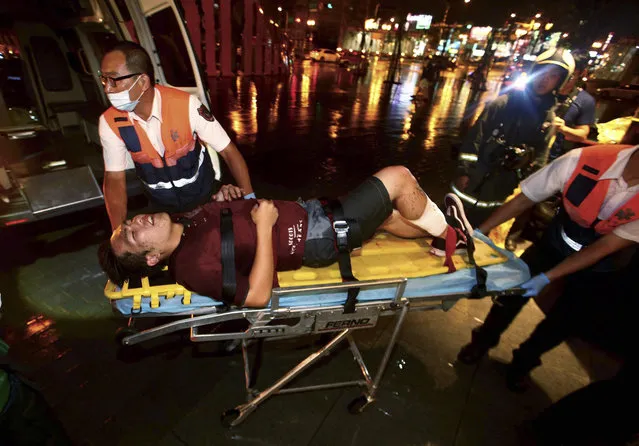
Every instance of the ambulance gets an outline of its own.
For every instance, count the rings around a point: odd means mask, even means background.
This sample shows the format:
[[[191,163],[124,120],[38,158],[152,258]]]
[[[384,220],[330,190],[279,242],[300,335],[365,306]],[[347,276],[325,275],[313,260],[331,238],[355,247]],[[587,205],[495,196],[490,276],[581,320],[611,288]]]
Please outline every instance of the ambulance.
[[[105,52],[118,41],[126,40],[139,42],[152,55],[157,83],[172,86],[196,95],[210,109],[210,100],[204,76],[192,46],[180,4],[173,0],[52,0],[45,2],[33,0],[19,0],[0,4],[0,228],[49,218],[97,206],[103,206],[102,183],[104,172],[98,129],[99,115],[110,106],[99,81],[100,61]],[[127,187],[129,196],[141,195],[142,189],[131,162],[127,172]],[[218,156],[212,151],[215,169],[220,172]]]

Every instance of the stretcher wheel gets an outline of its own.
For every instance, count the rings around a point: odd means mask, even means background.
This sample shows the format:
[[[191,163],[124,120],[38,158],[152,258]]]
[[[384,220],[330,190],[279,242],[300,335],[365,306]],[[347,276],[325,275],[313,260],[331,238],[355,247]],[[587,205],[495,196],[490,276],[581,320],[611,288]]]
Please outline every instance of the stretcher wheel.
[[[226,428],[228,428],[232,427],[232,423],[239,417],[240,413],[241,412],[237,409],[231,409],[224,411],[221,416],[221,421],[222,425]]]
[[[116,342],[120,345],[124,345],[123,341],[127,337],[138,333],[138,330],[135,329],[127,326],[128,327],[120,327],[116,330],[115,337]]]
[[[360,414],[370,403],[365,395],[361,395],[350,402],[348,406],[347,406],[349,413],[354,414]]]

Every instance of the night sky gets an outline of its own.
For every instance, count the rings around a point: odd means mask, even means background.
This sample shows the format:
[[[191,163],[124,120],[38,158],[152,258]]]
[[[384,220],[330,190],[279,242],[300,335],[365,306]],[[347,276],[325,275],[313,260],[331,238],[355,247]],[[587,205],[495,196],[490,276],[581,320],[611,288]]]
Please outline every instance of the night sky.
[[[639,37],[639,0],[535,0],[531,2],[494,0],[472,0],[468,5],[462,0],[450,0],[451,6],[447,22],[472,22],[479,25],[502,25],[514,11],[519,17],[531,17],[538,12],[542,12],[544,17],[553,22],[558,29],[567,32],[579,32],[583,37],[591,39],[603,37],[612,30],[617,36]],[[446,5],[445,0],[383,0],[381,3],[383,12],[389,13],[400,8],[415,13],[426,13],[434,15],[434,21],[441,21]],[[580,27],[579,20],[587,20],[586,24]],[[510,3],[516,5],[511,8],[504,6]]]

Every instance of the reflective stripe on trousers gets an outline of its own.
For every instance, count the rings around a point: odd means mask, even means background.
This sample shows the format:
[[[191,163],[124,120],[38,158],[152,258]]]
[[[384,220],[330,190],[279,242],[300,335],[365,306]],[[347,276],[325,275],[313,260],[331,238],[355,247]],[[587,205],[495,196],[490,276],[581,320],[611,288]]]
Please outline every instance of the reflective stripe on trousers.
[[[504,203],[501,201],[493,201],[489,202],[481,201],[465,193],[460,190],[453,184],[451,184],[451,188],[454,193],[462,200],[471,205],[475,207],[484,208],[492,208],[501,206]]]

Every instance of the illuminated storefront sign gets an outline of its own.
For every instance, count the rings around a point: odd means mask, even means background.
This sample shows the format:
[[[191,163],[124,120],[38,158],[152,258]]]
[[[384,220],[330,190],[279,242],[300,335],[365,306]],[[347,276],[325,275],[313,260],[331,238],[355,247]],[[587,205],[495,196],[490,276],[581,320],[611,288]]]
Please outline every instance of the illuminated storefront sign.
[[[379,29],[379,21],[375,19],[371,18],[370,18],[365,21],[365,29],[368,30],[375,30]]]
[[[492,27],[472,27],[470,33],[470,37],[472,40],[481,41],[485,41],[492,30]]]
[[[420,15],[416,15],[408,14],[406,18],[407,22],[415,22],[415,29],[420,30],[426,30],[430,28],[432,23],[432,15],[426,15],[422,14]]]

